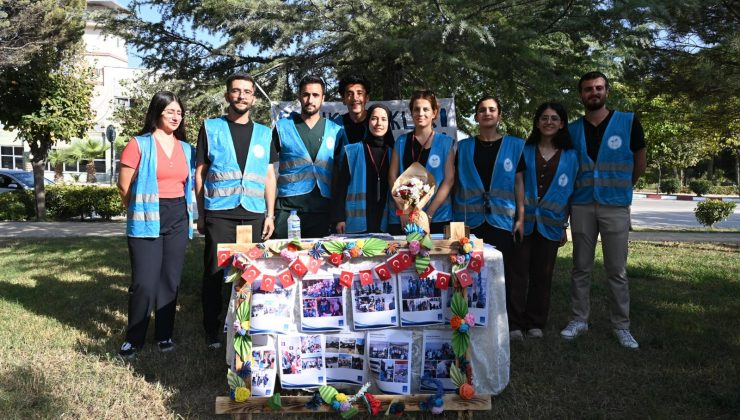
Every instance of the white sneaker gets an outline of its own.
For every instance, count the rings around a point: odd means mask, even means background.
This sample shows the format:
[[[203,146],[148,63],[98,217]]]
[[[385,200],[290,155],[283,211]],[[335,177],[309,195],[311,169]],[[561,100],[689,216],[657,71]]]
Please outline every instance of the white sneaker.
[[[571,340],[581,335],[585,334],[588,330],[588,325],[586,322],[575,320],[571,320],[567,325],[560,333],[561,337],[567,340]]]
[[[622,347],[630,349],[638,349],[639,345],[628,329],[614,329],[613,331],[619,342]]]
[[[542,330],[538,328],[533,328],[528,330],[527,331],[527,338],[535,339],[539,339],[543,338],[544,335]]]
[[[524,337],[521,331],[522,330],[513,330],[509,332],[510,338],[510,342],[519,341],[523,341]]]

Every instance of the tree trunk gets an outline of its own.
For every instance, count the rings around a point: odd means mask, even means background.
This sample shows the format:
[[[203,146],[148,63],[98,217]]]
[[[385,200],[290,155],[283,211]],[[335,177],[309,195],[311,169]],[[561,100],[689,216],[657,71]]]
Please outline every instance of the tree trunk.
[[[656,193],[660,193],[660,185],[662,178],[662,173],[661,166],[659,163],[657,166],[658,178],[656,188]]]
[[[706,178],[712,180],[714,180],[714,163],[715,157],[711,156],[708,163],[707,174]]]
[[[392,63],[385,66],[385,74],[383,88],[383,100],[390,100],[401,99],[401,91],[402,65],[400,64]]]
[[[96,172],[93,159],[86,164],[87,179],[87,183],[96,183],[97,179],[96,178]]]
[[[54,173],[55,171],[54,180],[55,182],[59,183],[63,182],[63,173],[64,163],[62,162],[57,162],[54,166]]]
[[[38,160],[34,157],[32,164],[34,179],[34,189],[36,208],[36,221],[46,221],[45,193],[44,175],[45,163],[44,159]]]
[[[735,166],[736,174],[736,183],[738,195],[740,196],[740,147],[739,147],[737,148],[736,149],[736,162]]]

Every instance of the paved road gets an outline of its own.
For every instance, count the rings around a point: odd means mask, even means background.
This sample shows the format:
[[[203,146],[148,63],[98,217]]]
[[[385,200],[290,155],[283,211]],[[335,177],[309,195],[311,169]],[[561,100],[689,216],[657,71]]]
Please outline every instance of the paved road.
[[[695,219],[694,210],[698,202],[687,201],[644,199],[634,198],[632,206],[632,222],[634,227],[663,229],[668,228],[700,228],[704,227]],[[733,215],[725,221],[718,224],[714,227],[727,229],[731,228],[740,229],[740,204],[738,204]]]

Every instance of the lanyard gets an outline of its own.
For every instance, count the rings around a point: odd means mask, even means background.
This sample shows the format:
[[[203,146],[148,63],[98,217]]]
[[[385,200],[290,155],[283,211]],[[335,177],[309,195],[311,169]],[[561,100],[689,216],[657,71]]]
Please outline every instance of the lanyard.
[[[414,134],[412,138],[411,151],[412,160],[418,163],[420,163],[421,157],[423,153],[425,147],[429,142],[431,140],[435,133],[433,130],[427,138],[424,144],[422,144],[419,142]],[[413,142],[414,140],[418,143],[420,144],[421,148],[419,152],[419,155],[416,159],[414,156],[414,151]]]
[[[377,178],[376,191],[376,201],[380,201],[381,199],[380,195],[381,177],[380,173],[387,155],[388,148],[386,147],[382,158],[380,162],[380,166],[376,165],[373,154],[371,150],[369,144],[365,143],[366,148],[371,161],[376,171]]]

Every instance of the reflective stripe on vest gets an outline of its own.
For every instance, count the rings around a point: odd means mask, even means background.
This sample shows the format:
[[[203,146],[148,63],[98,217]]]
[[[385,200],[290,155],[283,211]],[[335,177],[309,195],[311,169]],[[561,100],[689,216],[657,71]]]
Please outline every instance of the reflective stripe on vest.
[[[573,204],[589,204],[595,201],[603,205],[623,206],[630,205],[632,200],[632,177],[634,162],[634,157],[630,147],[631,130],[634,114],[614,111],[603,135],[596,162],[588,155],[584,129],[585,119],[581,118],[569,124],[569,130],[579,157],[580,168],[575,185],[575,192],[572,199]]]
[[[556,172],[550,185],[542,198],[538,202],[538,184],[536,166],[537,145],[531,144],[526,146],[523,153],[527,168],[524,175],[525,193],[525,221],[524,225],[525,235],[533,234],[535,222],[539,233],[544,237],[553,241],[559,241],[562,234],[563,225],[568,215],[568,204],[574,190],[575,181],[578,171],[578,153],[572,149],[562,151]]]
[[[314,186],[318,185],[321,195],[326,198],[331,198],[332,173],[334,164],[334,152],[337,140],[342,144],[347,143],[343,128],[330,120],[326,120],[320,148],[314,161],[312,161],[305,145],[298,133],[292,116],[278,121],[276,126],[281,144],[279,174],[277,182],[278,186],[278,197],[286,197],[307,194],[313,190]]]
[[[454,141],[451,137],[441,133],[435,133],[425,167],[434,177],[436,185],[435,192],[439,190],[440,186],[444,179],[445,173],[445,166],[449,155],[452,151]],[[431,221],[432,223],[443,222],[447,222],[452,220],[452,201],[449,194],[441,206],[439,206]],[[398,154],[399,158],[399,175],[403,173],[405,169],[403,159],[406,141],[410,141],[409,137],[413,133],[409,133],[400,136],[396,141],[394,147],[394,152]],[[395,213],[395,211],[389,211],[389,224],[400,224],[400,219]],[[426,209],[434,199],[434,196],[427,204]],[[395,205],[391,208],[396,209]]]
[[[208,140],[208,154],[210,163],[204,186],[205,209],[210,210],[227,210],[241,206],[252,213],[264,213],[266,209],[264,193],[270,156],[270,147],[272,138],[270,129],[258,123],[254,123],[244,171],[240,170],[227,120],[223,117],[204,120],[204,125]]]
[[[130,189],[130,198],[127,213],[127,235],[131,237],[148,238],[154,238],[159,237],[160,231],[159,194],[157,180],[157,156],[156,141],[151,134],[147,134],[133,138],[137,143],[141,154],[136,176],[133,180]],[[192,210],[194,163],[193,159],[192,146],[179,140],[188,168],[188,173],[184,187],[184,192],[188,214],[188,234],[192,239]]]
[[[484,221],[492,226],[509,231],[513,228],[514,219],[516,212],[516,203],[514,190],[517,166],[521,156],[524,145],[524,141],[520,138],[504,135],[494,166],[488,194],[486,194],[481,178],[474,163],[475,143],[475,138],[468,138],[460,141],[458,145],[457,164],[457,177],[458,183],[455,195],[454,215],[456,221],[463,221],[469,226],[478,228]]]

